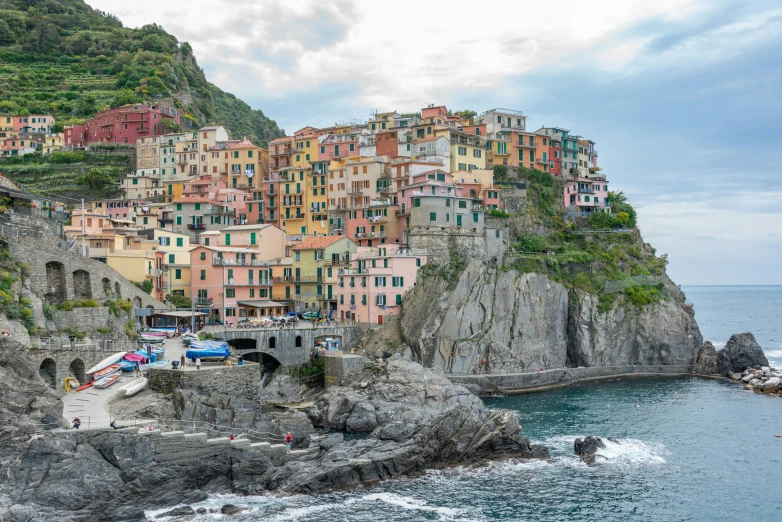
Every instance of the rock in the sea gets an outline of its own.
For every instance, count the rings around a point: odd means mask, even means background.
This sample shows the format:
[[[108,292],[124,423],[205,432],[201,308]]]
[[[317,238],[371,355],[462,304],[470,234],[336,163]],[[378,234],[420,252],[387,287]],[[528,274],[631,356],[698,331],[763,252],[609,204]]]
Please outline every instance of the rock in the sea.
[[[729,374],[728,375],[731,380],[737,381],[742,379],[742,374],[738,372],[729,372]]]
[[[463,406],[480,411],[487,409],[479,398],[462,386],[451,383],[440,370],[425,368],[416,363],[399,358],[392,358],[381,364],[380,371],[370,380],[351,387],[331,387],[316,399],[308,414],[315,425],[337,430],[368,432],[393,421],[402,421],[415,424],[426,418],[457,406]]]
[[[231,504],[226,504],[221,507],[220,512],[225,515],[231,515],[236,514],[246,509],[246,508],[241,507]]]
[[[712,375],[718,373],[718,357],[717,352],[714,346],[710,341],[706,341],[701,346],[698,352],[694,373],[702,375]]]
[[[199,514],[205,514],[209,511],[204,507],[200,507],[195,511]]]
[[[773,377],[765,381],[763,388],[766,391],[775,391],[782,387],[782,380],[778,377]]]
[[[167,512],[160,514],[155,518],[173,517],[178,516],[191,516],[195,514],[195,512],[191,506],[184,506],[182,507],[175,508]]]
[[[741,372],[748,368],[753,368],[763,366],[768,366],[768,361],[761,348],[751,333],[744,333],[740,334],[734,334],[723,349],[718,352],[718,373],[726,377],[729,372]]]
[[[579,438],[574,441],[574,453],[579,456],[584,463],[590,465],[595,463],[596,455],[598,449],[606,447],[601,438],[594,436],[586,436],[583,440]]]

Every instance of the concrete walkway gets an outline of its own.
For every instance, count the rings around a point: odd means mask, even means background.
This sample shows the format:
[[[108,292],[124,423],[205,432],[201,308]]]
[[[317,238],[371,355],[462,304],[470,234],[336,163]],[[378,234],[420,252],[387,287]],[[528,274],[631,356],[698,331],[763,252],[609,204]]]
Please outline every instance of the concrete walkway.
[[[120,388],[136,379],[134,372],[123,372],[121,378],[109,388],[103,389],[98,389],[91,387],[79,392],[73,391],[62,398],[63,406],[63,415],[68,422],[72,424],[73,418],[78,417],[81,421],[81,429],[109,427],[111,419],[108,409],[108,404],[111,398],[117,394]]]

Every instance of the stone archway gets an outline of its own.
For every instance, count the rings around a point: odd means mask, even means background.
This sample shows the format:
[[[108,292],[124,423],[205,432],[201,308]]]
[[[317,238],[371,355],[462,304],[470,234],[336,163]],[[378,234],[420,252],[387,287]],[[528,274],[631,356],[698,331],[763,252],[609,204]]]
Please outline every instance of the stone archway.
[[[105,297],[106,296],[110,296],[113,294],[110,280],[109,279],[104,277],[101,282]]]
[[[73,291],[74,299],[90,299],[92,295],[90,276],[89,272],[82,270],[77,270],[73,272]]]
[[[271,336],[269,339],[268,344],[268,348],[271,349],[276,349],[276,336]]]
[[[57,377],[57,369],[56,362],[50,358],[45,358],[41,363],[39,367],[39,375],[44,382],[53,389],[57,389],[56,383]]]
[[[248,361],[258,363],[263,374],[272,374],[281,364],[275,357],[264,352],[249,352],[243,355],[243,358]]]
[[[80,384],[85,384],[87,379],[85,371],[86,370],[84,361],[80,358],[76,358],[70,363],[69,367],[69,371],[76,379]]]
[[[133,300],[133,306],[136,308],[141,308],[142,306],[142,302],[140,297],[134,297]]]
[[[45,267],[46,271],[46,290],[44,297],[48,304],[58,304],[67,299],[65,270],[63,263],[56,261],[51,261],[46,263]]]
[[[257,346],[257,342],[255,339],[244,338],[240,339],[234,339],[227,342],[238,350],[255,350]]]
[[[301,335],[297,335],[295,339],[295,347],[297,348],[301,348],[302,346],[302,337]]]

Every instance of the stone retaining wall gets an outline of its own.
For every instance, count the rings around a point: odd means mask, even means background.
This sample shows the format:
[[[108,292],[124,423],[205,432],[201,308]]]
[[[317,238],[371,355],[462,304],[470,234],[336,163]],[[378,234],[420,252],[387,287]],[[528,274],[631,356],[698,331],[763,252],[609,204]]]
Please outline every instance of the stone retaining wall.
[[[69,329],[83,333],[92,340],[99,341],[103,340],[124,341],[129,340],[126,331],[126,324],[133,318],[123,312],[119,317],[114,316],[107,307],[101,306],[96,308],[75,308],[71,311],[56,311],[53,320],[57,330],[63,332]],[[97,330],[111,327],[111,333],[102,333]]]
[[[633,378],[655,376],[679,376],[692,374],[693,367],[689,365],[652,365],[629,365],[625,366],[589,367],[550,369],[539,372],[495,375],[447,375],[452,382],[468,385],[476,385],[480,387],[482,393],[522,393],[532,391],[541,391],[547,389],[565,386],[577,382],[585,382],[624,378]]]
[[[261,366],[250,362],[246,362],[241,366],[237,365],[213,369],[203,369],[195,371],[185,371],[166,369],[150,369],[149,384],[151,389],[161,393],[168,394],[177,388],[189,390],[201,395],[208,396],[214,394],[220,394],[250,400],[258,400],[258,394],[260,390]]]
[[[106,264],[80,255],[57,246],[63,239],[56,233],[57,227],[47,219],[19,215],[8,212],[0,217],[0,222],[4,225],[1,240],[7,244],[11,256],[20,262],[27,263],[30,267],[30,280],[32,290],[47,303],[56,304],[64,300],[117,298],[130,299],[137,307],[165,307],[162,303],[142,291]]]

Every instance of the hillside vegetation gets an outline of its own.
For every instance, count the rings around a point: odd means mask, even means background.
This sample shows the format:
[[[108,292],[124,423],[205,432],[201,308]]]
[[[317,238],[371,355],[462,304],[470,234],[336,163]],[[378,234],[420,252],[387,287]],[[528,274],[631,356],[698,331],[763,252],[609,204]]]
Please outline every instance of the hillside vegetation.
[[[88,201],[119,196],[118,184],[124,176],[135,168],[135,148],[126,145],[113,144],[92,147],[91,151],[55,152],[45,156],[34,154],[5,158],[0,163],[0,169],[7,176],[23,186],[24,190],[49,196],[63,196],[76,200],[83,198]]]
[[[148,100],[174,103],[184,114],[189,126],[223,124],[236,139],[245,136],[261,144],[283,135],[283,131],[259,110],[253,110],[245,103],[208,82],[189,45],[179,41],[159,26],[152,24],[137,29],[125,28],[115,16],[91,8],[81,0],[0,0],[0,113],[52,113],[61,121],[79,121],[106,107]]]
[[[665,297],[663,285],[658,283],[665,274],[667,255],[657,257],[654,249],[643,241],[637,227],[635,211],[621,192],[608,194],[616,215],[598,213],[588,218],[568,218],[562,204],[563,180],[541,171],[522,168],[504,174],[508,180],[527,182],[528,205],[519,213],[510,213],[509,224],[512,237],[511,250],[515,259],[505,267],[523,272],[543,273],[567,287],[600,296],[601,310],[607,310],[621,294],[626,301],[640,307]],[[606,284],[624,282],[624,290],[620,294],[605,292]]]

